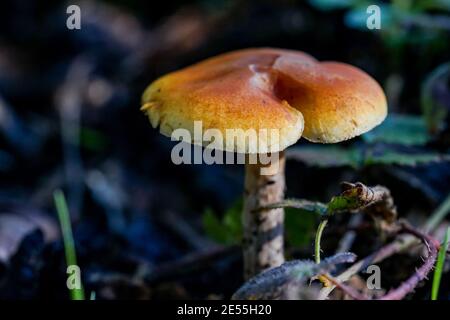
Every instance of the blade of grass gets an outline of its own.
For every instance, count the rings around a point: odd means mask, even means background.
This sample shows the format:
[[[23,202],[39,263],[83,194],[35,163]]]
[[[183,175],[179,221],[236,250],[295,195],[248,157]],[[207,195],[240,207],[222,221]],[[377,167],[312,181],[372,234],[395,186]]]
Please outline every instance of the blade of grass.
[[[54,193],[54,200],[61,228],[63,239],[65,254],[66,262],[67,266],[77,265],[77,262],[74,242],[69,212],[63,192],[60,190],[56,190]],[[80,289],[70,289],[71,300],[84,300],[84,290],[82,285]]]
[[[443,245],[442,243],[441,247],[439,251],[438,258],[436,265],[436,267],[433,278],[432,290],[431,299],[433,300],[437,300],[439,288],[441,280],[444,265],[446,254],[448,247],[448,242],[450,235],[450,228],[449,226],[445,235]]]

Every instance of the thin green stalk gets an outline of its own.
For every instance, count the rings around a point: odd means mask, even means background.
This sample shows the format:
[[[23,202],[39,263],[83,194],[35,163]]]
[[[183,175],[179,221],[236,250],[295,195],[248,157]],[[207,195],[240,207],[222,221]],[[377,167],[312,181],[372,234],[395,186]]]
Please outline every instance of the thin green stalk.
[[[436,267],[433,278],[432,289],[431,299],[433,300],[437,300],[438,296],[439,288],[443,271],[444,264],[447,251],[448,247],[448,242],[450,235],[450,226],[447,230],[446,235],[445,233],[444,241],[440,248],[436,265]]]
[[[327,225],[328,219],[325,219],[321,221],[316,232],[315,241],[315,260],[316,264],[319,264],[321,261],[320,255],[321,251],[321,239],[323,231]]]
[[[62,233],[65,253],[66,262],[67,266],[73,265],[77,266],[77,263],[75,247],[72,230],[69,212],[63,192],[60,190],[56,190],[54,193],[54,200],[57,211]],[[74,300],[84,300],[84,291],[82,287],[79,289],[70,289],[71,299]]]

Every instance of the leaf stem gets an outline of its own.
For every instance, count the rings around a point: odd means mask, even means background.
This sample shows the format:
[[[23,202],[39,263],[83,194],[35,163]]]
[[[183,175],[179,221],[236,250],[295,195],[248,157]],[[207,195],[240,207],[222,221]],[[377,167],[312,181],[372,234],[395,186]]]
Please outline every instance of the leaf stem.
[[[316,264],[319,264],[321,261],[320,255],[321,251],[321,238],[324,230],[327,224],[328,220],[329,219],[323,219],[320,223],[316,232],[315,241],[315,260]]]

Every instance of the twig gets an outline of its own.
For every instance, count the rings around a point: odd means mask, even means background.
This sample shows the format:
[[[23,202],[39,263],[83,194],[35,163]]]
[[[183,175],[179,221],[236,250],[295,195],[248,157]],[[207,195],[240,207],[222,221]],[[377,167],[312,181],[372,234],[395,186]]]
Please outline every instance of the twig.
[[[328,281],[341,290],[350,297],[355,300],[369,300],[369,298],[363,294],[359,292],[350,286],[347,285],[341,282],[334,277],[328,274],[324,276]]]
[[[349,268],[335,278],[340,282],[344,282],[349,280],[352,276],[365,269],[371,264],[380,262],[387,258],[408,248],[413,244],[416,243],[416,239],[412,236],[408,235],[401,235],[393,242],[381,248],[376,252],[366,257],[354,264]],[[330,286],[322,289],[319,295],[320,300],[326,299],[330,293],[334,290],[335,286]]]
[[[395,254],[403,251],[418,243],[416,238],[410,235],[399,235],[396,240],[380,249],[376,252],[368,256],[354,264],[349,268],[338,276],[336,278],[338,281],[343,282],[348,280],[353,276],[371,264],[379,262]],[[431,216],[425,226],[425,231],[428,233],[435,231],[440,222],[447,216],[450,211],[450,205],[446,204],[449,203],[450,195]],[[322,288],[318,299],[326,299],[330,293],[334,290],[335,286]]]
[[[422,240],[426,246],[428,251],[428,256],[422,266],[409,278],[398,287],[387,294],[379,298],[379,300],[399,300],[404,298],[408,294],[413,291],[419,282],[426,278],[426,277],[433,267],[436,260],[439,243],[436,239],[402,222],[400,232],[408,233]],[[337,278],[326,275],[325,277],[332,283],[354,299],[361,300],[365,300],[369,299],[365,295],[361,294],[354,289],[342,283],[343,279],[337,279],[343,275],[341,275]],[[385,256],[387,253],[391,254],[396,246],[384,246],[378,253],[383,252]],[[367,262],[367,258],[363,260]]]
[[[424,233],[405,224],[403,226],[403,231],[411,234],[421,239],[424,243],[428,251],[428,256],[425,261],[423,265],[407,280],[400,285],[397,289],[392,290],[387,294],[380,298],[380,300],[399,300],[405,297],[408,293],[412,292],[419,282],[426,278],[428,274],[432,269],[436,261],[438,249],[440,245],[436,240],[427,234]]]

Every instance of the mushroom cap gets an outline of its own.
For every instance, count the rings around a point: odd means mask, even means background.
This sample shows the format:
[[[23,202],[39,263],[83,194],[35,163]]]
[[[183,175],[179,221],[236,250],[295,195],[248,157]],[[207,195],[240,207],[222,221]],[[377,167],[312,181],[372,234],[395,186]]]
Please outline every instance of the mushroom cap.
[[[194,121],[202,121],[203,132],[208,129],[217,129],[221,134],[223,140],[210,142],[192,138],[189,142],[227,151],[250,153],[278,152],[295,143],[302,135],[312,142],[333,143],[349,139],[368,131],[383,121],[387,113],[386,99],[380,86],[366,73],[347,64],[335,62],[319,62],[311,56],[305,53],[291,50],[264,48],[256,48],[235,51],[217,56],[178,71],[170,73],[154,81],[145,91],[142,98],[142,110],[147,114],[153,127],[159,127],[162,134],[170,136],[174,130],[181,128],[186,129],[194,136]],[[279,136],[275,138],[268,135],[259,135],[257,139],[240,139],[250,128],[255,131],[277,129]],[[227,138],[227,129],[241,129],[239,139],[232,136]]]

